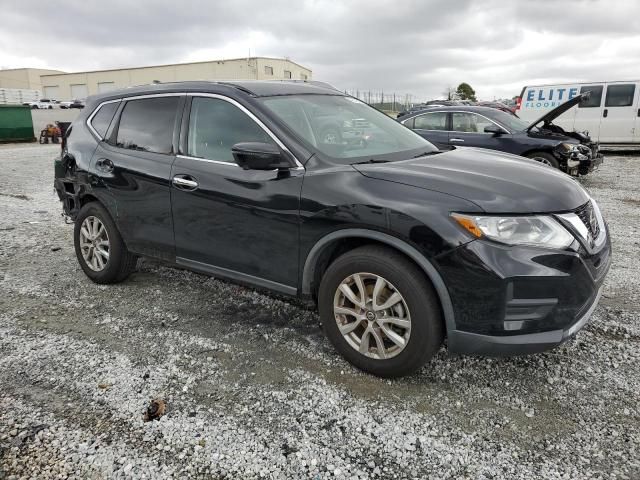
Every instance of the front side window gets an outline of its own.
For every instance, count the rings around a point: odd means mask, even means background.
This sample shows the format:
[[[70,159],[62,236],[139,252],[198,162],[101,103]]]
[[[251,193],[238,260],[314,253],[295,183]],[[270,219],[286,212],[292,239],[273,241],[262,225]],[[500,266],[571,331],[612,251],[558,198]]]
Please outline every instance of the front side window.
[[[121,115],[118,129],[116,145],[119,147],[134,150],[168,154],[172,152],[172,141],[177,108],[179,100],[178,96],[168,96],[127,101]]]
[[[626,84],[624,85],[608,85],[607,88],[605,107],[623,107],[632,105],[635,91],[635,84]]]
[[[97,112],[93,117],[90,123],[101,139],[104,139],[110,124],[119,105],[119,102],[113,102],[111,103],[107,103],[102,105]]]
[[[484,133],[484,127],[496,125],[489,120],[477,114],[468,112],[454,112],[452,115],[452,130],[454,131],[468,133]]]
[[[433,113],[425,114],[414,118],[414,129],[433,130],[446,130],[447,112],[435,112]]]
[[[603,86],[582,86],[580,89],[580,94],[587,92],[591,92],[589,99],[585,101],[584,100],[579,103],[579,108],[589,108],[600,107],[601,103],[603,90]]]
[[[231,150],[234,144],[244,142],[257,142],[274,144],[272,138],[251,118],[236,106],[225,100],[215,98],[193,97],[189,121],[188,140],[188,156],[224,162],[235,163]]]
[[[352,97],[326,94],[310,94],[306,95],[288,95],[265,97],[259,99],[275,116],[312,149],[335,159],[350,159],[348,163],[372,160],[391,161],[406,159],[416,155],[438,151],[431,143],[385,114]]]

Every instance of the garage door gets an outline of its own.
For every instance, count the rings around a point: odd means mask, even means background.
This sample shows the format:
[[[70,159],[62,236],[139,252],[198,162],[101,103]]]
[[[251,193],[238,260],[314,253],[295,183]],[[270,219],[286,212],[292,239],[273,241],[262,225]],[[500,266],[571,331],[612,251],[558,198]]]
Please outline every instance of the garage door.
[[[113,82],[101,82],[97,83],[98,91],[100,93],[108,92],[115,89],[115,83]]]
[[[44,86],[43,89],[43,98],[59,100],[59,87],[57,86]]]
[[[72,99],[84,99],[88,96],[88,92],[86,84],[72,84],[71,87],[71,95]]]

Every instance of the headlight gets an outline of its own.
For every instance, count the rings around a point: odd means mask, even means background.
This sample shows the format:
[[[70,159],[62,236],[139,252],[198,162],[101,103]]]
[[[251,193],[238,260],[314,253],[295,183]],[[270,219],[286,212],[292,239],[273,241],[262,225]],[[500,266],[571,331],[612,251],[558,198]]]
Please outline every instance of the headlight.
[[[547,216],[475,216],[455,213],[451,215],[460,225],[477,238],[486,238],[498,242],[510,245],[531,245],[535,246],[560,249],[569,247],[574,242],[574,237],[559,223],[551,217]]]
[[[557,146],[559,151],[563,153],[568,154],[575,152],[579,152],[578,146],[574,144],[566,143],[562,143]]]

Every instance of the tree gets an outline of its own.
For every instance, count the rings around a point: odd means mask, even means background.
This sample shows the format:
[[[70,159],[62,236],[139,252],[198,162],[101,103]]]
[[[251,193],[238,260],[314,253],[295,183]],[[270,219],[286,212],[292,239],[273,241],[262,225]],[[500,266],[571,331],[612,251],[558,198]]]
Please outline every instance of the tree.
[[[456,93],[461,100],[469,100],[476,101],[475,92],[471,86],[467,83],[464,82],[457,86]]]
[[[443,94],[446,98],[444,99],[449,100],[457,100],[457,94],[455,88],[452,86],[447,86],[443,93]]]

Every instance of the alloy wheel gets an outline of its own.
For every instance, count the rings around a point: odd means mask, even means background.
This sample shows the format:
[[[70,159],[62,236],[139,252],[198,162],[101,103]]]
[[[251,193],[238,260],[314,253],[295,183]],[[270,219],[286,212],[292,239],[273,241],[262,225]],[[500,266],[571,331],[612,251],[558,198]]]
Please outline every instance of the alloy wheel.
[[[390,282],[381,276],[370,273],[355,273],[344,279],[337,288],[334,297],[334,315],[339,331],[350,346],[366,357],[377,359],[388,359],[396,356],[402,352],[408,343],[411,331],[411,321],[409,309],[403,296]]]
[[[535,160],[543,164],[553,167],[552,163],[547,159],[543,157],[533,157],[533,160]]]
[[[88,216],[83,220],[80,230],[80,247],[83,258],[87,266],[92,270],[98,272],[104,270],[109,260],[110,250],[110,243],[106,228],[99,218],[92,216]]]

